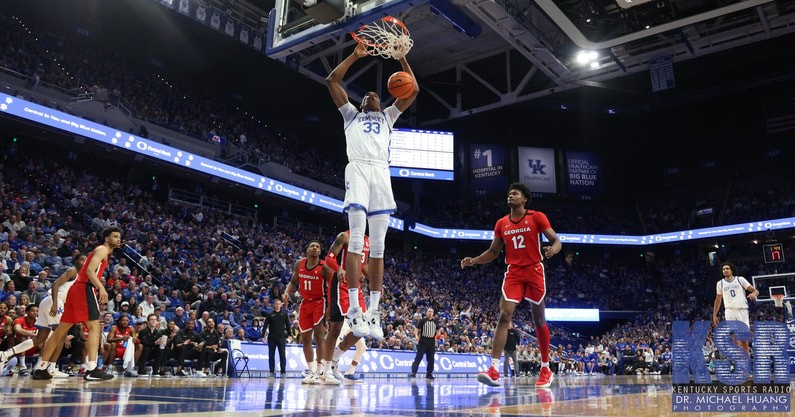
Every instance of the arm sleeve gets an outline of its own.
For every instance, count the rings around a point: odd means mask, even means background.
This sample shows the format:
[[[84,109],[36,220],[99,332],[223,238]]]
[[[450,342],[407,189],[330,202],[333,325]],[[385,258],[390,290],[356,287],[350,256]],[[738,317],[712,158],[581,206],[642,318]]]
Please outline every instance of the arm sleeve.
[[[391,129],[402,112],[396,105],[392,104],[383,111],[388,120],[388,123]]]

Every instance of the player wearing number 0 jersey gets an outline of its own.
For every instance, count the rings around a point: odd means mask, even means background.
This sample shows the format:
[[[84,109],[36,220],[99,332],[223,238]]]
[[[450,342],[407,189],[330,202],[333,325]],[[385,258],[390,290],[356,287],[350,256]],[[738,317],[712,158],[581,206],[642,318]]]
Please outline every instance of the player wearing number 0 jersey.
[[[716,283],[716,296],[713,307],[713,324],[718,325],[718,314],[721,304],[724,304],[725,320],[731,320],[743,322],[750,330],[750,324],[747,299],[756,299],[759,293],[743,276],[736,276],[737,271],[735,265],[730,262],[725,262],[721,264],[721,271],[724,278]],[[749,347],[748,342],[738,340],[737,344],[747,351],[749,351]],[[746,296],[746,291],[750,293]]]
[[[561,251],[562,245],[545,214],[541,212],[526,209],[526,205],[531,199],[530,189],[522,183],[514,183],[509,186],[507,200],[510,210],[510,214],[498,220],[494,229],[494,237],[489,249],[476,257],[467,257],[461,260],[461,268],[492,261],[505,249],[505,261],[508,266],[502,283],[499,320],[493,341],[492,364],[488,371],[478,375],[478,381],[495,387],[501,383],[499,371],[500,360],[507,338],[507,333],[515,308],[524,299],[529,300],[542,360],[542,367],[536,385],[537,389],[550,387],[553,377],[549,364],[550,334],[545,319],[545,305],[544,301],[546,293],[544,266],[541,261],[545,258],[549,258]],[[551,244],[542,248],[541,243],[542,233]]]

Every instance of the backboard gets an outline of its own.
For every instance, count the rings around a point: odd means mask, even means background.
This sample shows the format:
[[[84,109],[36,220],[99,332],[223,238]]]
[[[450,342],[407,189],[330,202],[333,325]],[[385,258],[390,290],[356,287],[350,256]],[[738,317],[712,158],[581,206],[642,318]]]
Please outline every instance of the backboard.
[[[795,273],[781,273],[783,274],[760,275],[752,277],[752,284],[759,292],[758,301],[768,302],[772,302],[771,294],[785,294],[785,300],[791,300],[795,299]]]
[[[426,3],[430,0],[366,0],[357,2],[350,0],[321,0],[317,5],[308,8],[303,6],[299,0],[276,0],[274,9],[270,11],[266,48],[266,54],[273,59],[283,58],[289,55],[297,53],[330,40],[336,40],[340,43],[344,43],[346,35],[363,25],[371,23],[383,17],[397,15],[409,8]],[[339,18],[328,23],[321,23],[331,12],[325,14],[320,20],[316,14],[313,18],[313,9],[321,7],[326,10],[333,9],[339,12]]]

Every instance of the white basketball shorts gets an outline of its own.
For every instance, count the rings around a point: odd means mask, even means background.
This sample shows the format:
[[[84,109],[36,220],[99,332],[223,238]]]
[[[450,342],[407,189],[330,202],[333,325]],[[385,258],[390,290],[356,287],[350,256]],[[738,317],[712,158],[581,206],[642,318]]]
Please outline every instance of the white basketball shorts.
[[[725,309],[725,316],[726,320],[733,320],[743,322],[750,330],[750,325],[749,314],[748,309],[735,309],[731,308],[729,309]]]
[[[345,199],[342,211],[347,212],[353,207],[365,210],[368,216],[379,214],[394,214],[397,207],[393,194],[389,166],[384,163],[353,161],[346,166],[345,173],[345,182],[346,186]]]
[[[49,313],[54,299],[50,296],[46,296],[41,302],[39,306],[39,310],[37,319],[34,325],[38,328],[45,328],[49,329],[59,324],[62,314],[62,309],[60,309],[55,317],[50,316]]]

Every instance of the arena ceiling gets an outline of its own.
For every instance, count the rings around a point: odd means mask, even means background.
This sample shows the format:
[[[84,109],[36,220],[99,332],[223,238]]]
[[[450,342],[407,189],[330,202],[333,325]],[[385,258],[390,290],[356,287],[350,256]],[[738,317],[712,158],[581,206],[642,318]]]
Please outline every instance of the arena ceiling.
[[[795,38],[795,0],[770,1],[760,0],[653,0],[625,9],[613,0],[453,0],[447,4],[440,0],[388,0],[400,6],[395,14],[406,22],[416,43],[409,56],[423,91],[415,106],[401,121],[413,127],[453,130],[465,140],[500,141],[527,141],[527,136],[514,133],[532,122],[533,130],[548,129],[547,142],[535,141],[533,145],[581,147],[592,133],[567,129],[591,129],[585,118],[619,114],[638,115],[639,126],[648,128],[649,113],[665,122],[664,112],[674,112],[696,103],[690,111],[705,119],[710,111],[724,118],[733,118],[715,109],[728,103],[727,95],[768,87],[779,108],[771,113],[792,114],[792,94],[795,77],[795,61],[790,57]],[[57,0],[59,15],[41,14],[43,0],[5,3],[2,8],[21,8],[56,22],[77,22],[97,28],[97,36],[124,55],[162,64],[181,78],[199,80],[210,88],[225,87],[234,97],[257,98],[261,103],[253,111],[285,121],[299,120],[325,129],[325,122],[336,123],[338,116],[328,101],[324,77],[353,48],[353,41],[343,28],[306,40],[287,53],[272,54],[270,59],[238,44],[190,18],[158,6],[156,2],[131,0],[117,2]],[[352,98],[385,83],[387,75],[398,67],[396,62],[375,60],[360,64],[348,80]],[[270,25],[274,0],[201,0],[242,16],[249,24]],[[666,59],[670,62],[674,85],[660,91],[653,91],[650,66],[656,62],[664,71]],[[594,50],[598,56],[593,66],[582,66],[574,60],[580,49]],[[483,130],[488,133],[469,138],[468,133]],[[598,140],[606,144],[603,126]],[[579,116],[578,123],[571,123],[572,114]]]
[[[396,15],[406,23],[416,44],[408,56],[424,92],[417,106],[421,109],[420,123],[428,125],[534,101],[540,105],[597,112],[620,111],[649,111],[661,106],[675,106],[681,100],[718,96],[742,89],[777,83],[795,77],[793,67],[786,55],[793,41],[795,1],[744,0],[572,0],[389,0],[383,4],[396,4]],[[271,54],[272,58],[285,62],[307,77],[321,83],[330,69],[349,52],[353,42],[345,30],[339,29],[307,40],[286,51]],[[353,92],[372,90],[395,66],[388,62],[378,62],[357,74],[350,87]],[[576,58],[580,50],[594,51],[597,58],[583,66]],[[287,2],[295,17],[304,15],[296,1]],[[653,91],[652,71],[667,89]],[[673,84],[665,84],[665,75],[673,75]],[[268,7],[269,0],[262,0],[259,7]],[[363,0],[359,7],[365,10],[369,1]],[[284,24],[271,16],[270,24]]]

